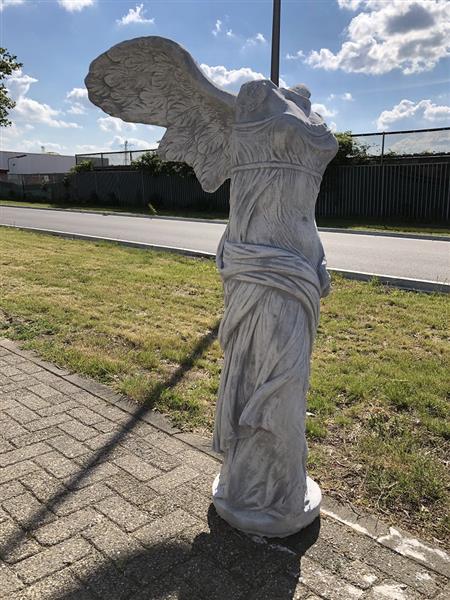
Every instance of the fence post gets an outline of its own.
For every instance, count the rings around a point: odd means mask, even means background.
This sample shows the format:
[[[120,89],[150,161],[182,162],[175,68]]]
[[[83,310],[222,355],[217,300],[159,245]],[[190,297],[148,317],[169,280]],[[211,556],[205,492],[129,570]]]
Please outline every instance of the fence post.
[[[383,130],[382,137],[382,142],[380,162],[381,168],[381,194],[380,203],[381,213],[381,217],[384,217],[384,205],[385,187],[384,182],[385,184],[385,170],[384,161],[385,139],[385,133]]]

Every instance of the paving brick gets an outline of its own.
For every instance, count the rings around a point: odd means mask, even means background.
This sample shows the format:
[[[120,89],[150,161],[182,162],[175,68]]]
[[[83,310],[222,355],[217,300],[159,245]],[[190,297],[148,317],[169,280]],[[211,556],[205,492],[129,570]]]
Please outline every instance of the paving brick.
[[[11,569],[10,567],[4,564],[0,564],[0,598],[8,598],[11,593],[22,588],[23,584],[17,576]]]
[[[14,398],[12,394],[4,395],[6,394],[1,394],[0,397],[0,411],[5,411],[12,408],[16,406],[17,402],[15,398]]]
[[[60,425],[60,429],[61,429],[66,433],[70,435],[80,441],[84,441],[97,435],[98,433],[96,429],[85,425],[76,420],[72,420],[67,422]]]
[[[204,474],[208,473],[215,476],[219,473],[221,465],[218,461],[196,450],[187,448],[185,444],[183,444],[184,448],[181,452],[177,453],[177,457],[181,462],[182,465],[188,466],[199,472]]]
[[[195,517],[180,509],[155,520],[135,531],[132,535],[136,538],[145,546],[152,546],[161,541],[174,537],[179,534],[184,530],[195,525],[198,521]]]
[[[15,437],[23,435],[28,433],[27,429],[5,414],[4,418],[2,419],[1,424],[2,437],[7,440],[13,440]]]
[[[14,446],[8,441],[0,438],[0,454],[2,454],[14,449]]]
[[[88,486],[106,479],[117,474],[119,470],[114,464],[107,462],[94,464],[93,466],[90,466],[91,457],[89,455],[86,460],[87,464],[81,463],[81,459],[77,459],[80,461],[78,473],[80,476],[76,478],[76,480],[67,479],[65,484],[72,489],[79,489]]]
[[[4,467],[10,465],[32,458],[36,457],[47,452],[52,449],[46,444],[39,441],[39,443],[33,444],[20,448],[15,449],[9,452],[0,455],[0,467]]]
[[[125,560],[134,553],[142,551],[142,547],[137,540],[133,538],[128,534],[124,533],[121,529],[112,523],[102,523],[87,530],[83,535],[101,552],[107,556],[112,560],[117,561]]]
[[[186,452],[189,448],[188,446],[179,440],[165,433],[162,433],[158,431],[155,431],[144,436],[147,442],[165,452],[171,455],[175,455],[179,453]]]
[[[19,396],[18,399],[22,405],[33,411],[37,411],[49,407],[50,405],[49,403],[38,396],[30,392],[26,392]]]
[[[67,492],[66,488],[60,480],[42,469],[36,466],[36,470],[32,473],[25,476],[21,479],[21,483],[40,501],[48,506],[54,499],[59,497]]]
[[[80,468],[77,464],[63,456],[63,455],[56,451],[53,451],[35,458],[36,463],[56,477],[61,478],[71,476],[79,472]]]
[[[83,444],[77,440],[66,434],[62,434],[49,440],[50,445],[61,453],[68,458],[74,458],[82,455],[86,453],[89,449]]]
[[[118,430],[118,425],[114,421],[104,420],[94,424],[95,428],[102,433],[110,433],[117,432]]]
[[[46,509],[46,507],[33,496],[28,491],[23,494],[3,501],[3,507],[20,525],[26,529],[34,529],[43,523],[48,523],[55,519],[55,515]]]
[[[34,421],[27,423],[28,430],[32,431],[36,431],[52,427],[58,425],[61,427],[63,426],[70,425],[70,418],[65,414],[56,414],[48,417],[43,417],[39,418]]]
[[[61,431],[55,427],[50,427],[46,429],[41,429],[37,431],[32,432],[13,438],[13,442],[16,447],[21,447],[43,441],[49,441],[53,437],[61,435]]]
[[[91,410],[85,407],[78,407],[80,408],[75,408],[69,411],[69,414],[79,421],[86,425],[90,426],[100,421],[104,420],[102,416]]]
[[[313,596],[308,588],[296,580],[296,578],[290,578],[278,574],[274,577],[270,577],[268,582],[261,588],[250,596],[248,600],[320,600],[319,596]]]
[[[122,445],[133,454],[137,455],[162,471],[169,471],[180,465],[180,462],[176,456],[167,453],[146,442],[144,439],[136,436],[129,436],[123,440]]]
[[[7,410],[7,414],[19,423],[23,425],[38,418],[38,414],[24,406],[22,406],[18,403],[16,403],[16,406],[12,408]]]
[[[58,571],[89,554],[91,548],[88,542],[84,539],[80,537],[76,537],[44,550],[38,554],[22,561],[18,564],[14,566],[14,570],[21,578],[26,583],[33,583],[42,578]]]
[[[374,542],[373,547],[364,560],[365,563],[380,570],[385,573],[394,580],[407,585],[425,595],[431,597],[436,594],[440,586],[442,580],[440,576],[422,566],[418,565],[382,546]]]
[[[342,566],[339,572],[344,579],[363,589],[368,589],[376,583],[380,581],[385,577],[377,570],[364,564],[364,563],[358,560],[348,562]]]
[[[150,485],[156,492],[164,492],[172,489],[194,478],[198,475],[198,472],[186,466],[180,466],[169,472],[152,479]]]
[[[141,482],[136,479],[127,473],[121,472],[105,481],[106,485],[116,492],[125,499],[139,507],[143,506],[153,499],[157,496],[156,492],[149,487],[145,482]]]
[[[18,479],[22,476],[32,472],[38,468],[32,461],[24,461],[24,462],[2,468],[0,468],[0,484],[13,480]]]
[[[68,400],[55,404],[53,403],[45,408],[39,409],[38,413],[40,417],[47,417],[58,414],[67,413],[71,409],[77,406],[76,402],[72,400]]]
[[[5,500],[21,494],[26,490],[21,483],[17,481],[13,481],[11,482],[0,485],[0,502],[3,502]]]
[[[406,585],[393,580],[386,580],[379,584],[377,584],[364,596],[364,600],[418,600],[423,599],[423,596],[418,594]],[[426,598],[431,598],[430,596],[426,596]]]
[[[39,366],[31,362],[27,361],[22,363],[21,363],[19,367],[22,372],[29,374],[35,374],[44,370]]]
[[[0,557],[9,564],[13,564],[37,553],[41,550],[40,546],[35,540],[30,538],[30,533],[25,531],[11,519],[0,523],[0,538],[1,542],[0,551]]]
[[[95,508],[110,519],[126,532],[131,532],[144,525],[149,521],[148,515],[121,497],[116,495],[105,499],[95,505]]]
[[[51,398],[51,397],[56,395],[58,391],[54,389],[43,383],[42,383],[35,385],[28,388],[30,391],[44,399]],[[35,378],[40,378],[39,375]]]
[[[76,511],[68,516],[62,517],[51,523],[41,527],[34,532],[34,536],[40,544],[48,546],[59,543],[77,534],[83,530],[93,526],[103,521],[103,517],[91,508]]]
[[[12,366],[0,366],[0,373],[5,376],[8,377],[15,375],[17,375],[21,373],[21,371],[15,367],[11,365]]]
[[[98,402],[92,405],[93,410],[97,412],[104,418],[114,422],[117,424],[120,424],[128,422],[131,416],[118,408],[107,403],[104,401],[102,402]]]
[[[76,393],[80,390],[78,387],[63,379],[56,377],[56,379],[52,379],[52,384],[51,382],[52,387],[62,393],[67,394],[71,394]]]
[[[358,588],[349,583],[345,582],[329,570],[322,567],[318,564],[305,557],[301,561],[301,582],[307,587],[317,594],[328,600],[351,600],[361,598],[364,592]]]
[[[114,463],[140,481],[148,481],[157,476],[161,475],[161,471],[142,459],[132,454],[127,454],[116,459]]]
[[[141,584],[135,582],[124,576],[123,569],[119,570],[112,561],[106,558],[94,548],[89,555],[81,560],[72,568],[75,576],[79,579],[85,589],[88,588],[94,593],[96,598],[116,600],[134,600]],[[147,600],[153,599],[153,596],[149,596]]]
[[[89,506],[113,494],[113,493],[109,488],[102,484],[96,484],[89,487],[71,492],[64,500],[64,502],[55,507],[54,511],[57,515],[64,516],[82,508]]]
[[[8,600],[97,600],[97,597],[92,595],[88,590],[84,589],[80,583],[72,572],[70,567],[65,569],[47,577],[29,586],[25,589],[13,594]],[[79,561],[74,564],[79,565]]]
[[[237,581],[225,570],[218,567],[211,561],[203,557],[194,557],[183,565],[183,569],[185,580],[195,588],[202,599],[213,598],[216,600],[248,600],[249,594],[248,586],[242,581]]]

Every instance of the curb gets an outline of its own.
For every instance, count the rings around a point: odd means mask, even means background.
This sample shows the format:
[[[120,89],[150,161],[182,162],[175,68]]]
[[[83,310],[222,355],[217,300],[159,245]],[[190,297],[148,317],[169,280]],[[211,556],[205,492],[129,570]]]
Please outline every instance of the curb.
[[[27,206],[9,206],[0,204],[0,208],[13,208],[61,212],[67,212],[105,216],[122,216],[149,219],[162,220],[187,221],[196,223],[223,224],[228,224],[228,220],[218,219],[193,218],[185,217],[170,216],[148,215],[128,212],[98,211],[78,209],[69,209],[47,208]],[[318,227],[318,231],[326,233],[343,233],[357,235],[367,235],[383,237],[392,237],[421,240],[440,241],[450,242],[450,234],[446,235],[437,235],[415,233],[399,232],[390,232],[378,230],[351,229],[327,227]]]
[[[429,293],[450,293],[450,283],[438,282],[427,280],[416,280],[408,278],[402,278],[381,274],[369,273],[357,271],[349,271],[328,267],[327,270],[332,273],[338,274],[348,279],[368,282],[375,279],[384,285],[395,287],[405,290]]]
[[[321,517],[337,521],[350,528],[358,534],[370,538],[382,546],[438,574],[448,578],[450,558],[447,553],[439,548],[434,548],[425,544],[408,533],[392,527],[383,521],[368,513],[356,511],[350,504],[345,505],[327,496],[322,500]],[[16,343],[4,338],[0,338],[0,346],[34,363],[64,380],[118,408],[129,415],[133,415],[138,407],[142,406],[130,399],[115,392],[106,386],[95,381],[70,372],[38,358],[35,352],[22,350]],[[222,457],[211,450],[211,439],[190,433],[184,433],[172,426],[168,418],[164,415],[150,410],[140,417],[145,422],[150,424],[161,431],[173,437],[182,441],[196,450],[208,455],[220,463]],[[416,551],[419,547],[421,552]]]
[[[195,258],[200,258],[215,259],[216,254],[208,252],[178,247],[160,245],[141,242],[136,242],[112,238],[102,237],[66,232],[24,226],[6,225],[0,225],[1,226],[39,233],[43,233],[67,239],[77,239],[96,242],[107,242],[139,249],[171,252]],[[430,293],[450,293],[450,283],[441,282],[437,282],[429,280],[416,280],[408,278],[401,278],[382,274],[351,271],[336,268],[328,267],[328,271],[342,276],[348,279],[368,282],[374,279],[378,279],[382,284],[410,291]]]

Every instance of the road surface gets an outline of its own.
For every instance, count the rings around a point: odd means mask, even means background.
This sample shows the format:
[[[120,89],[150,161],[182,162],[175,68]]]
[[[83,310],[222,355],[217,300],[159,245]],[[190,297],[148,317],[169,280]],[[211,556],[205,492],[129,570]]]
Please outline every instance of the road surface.
[[[0,206],[0,224],[33,228],[133,242],[152,244],[214,253],[225,227],[222,223],[166,219],[154,219],[115,215],[9,207]],[[403,278],[433,281],[441,283],[450,283],[450,243],[444,241],[412,239],[386,236],[366,235],[357,235],[348,233],[320,232],[330,268]]]

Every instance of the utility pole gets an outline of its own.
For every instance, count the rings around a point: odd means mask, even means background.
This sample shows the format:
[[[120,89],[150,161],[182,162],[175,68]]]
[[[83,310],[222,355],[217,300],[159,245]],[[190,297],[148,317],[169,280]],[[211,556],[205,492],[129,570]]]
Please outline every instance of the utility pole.
[[[279,73],[280,51],[280,29],[281,7],[281,0],[274,0],[273,5],[273,15],[272,38],[271,68],[271,80],[275,85],[279,86]]]

